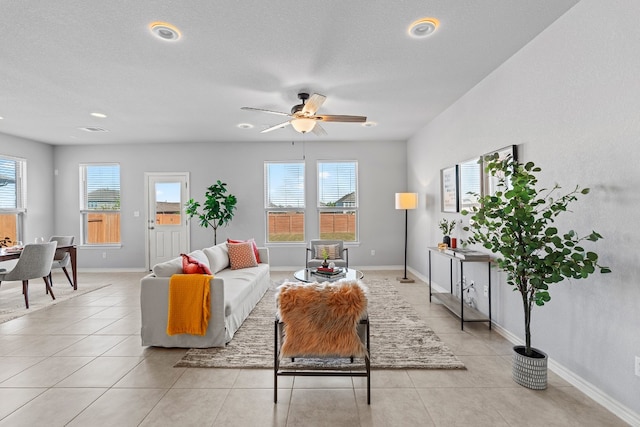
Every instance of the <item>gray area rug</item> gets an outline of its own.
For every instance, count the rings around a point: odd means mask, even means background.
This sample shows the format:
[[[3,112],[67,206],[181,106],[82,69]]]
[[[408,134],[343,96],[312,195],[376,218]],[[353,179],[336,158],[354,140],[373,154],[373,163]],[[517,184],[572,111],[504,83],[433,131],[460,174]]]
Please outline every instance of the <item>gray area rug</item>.
[[[54,276],[54,282],[53,291],[56,299],[52,301],[51,296],[45,293],[45,285],[42,279],[29,280],[29,309],[25,309],[25,302],[22,293],[22,282],[2,282],[0,285],[0,324],[52,306],[76,297],[110,285],[110,283],[86,283],[80,280],[78,285],[78,289],[74,291],[65,278],[64,279]]]
[[[465,369],[464,365],[437,336],[416,313],[412,306],[399,295],[392,280],[363,280],[369,289],[369,308],[371,359],[372,369]],[[273,284],[236,333],[232,341],[224,348],[190,349],[175,367],[237,368],[257,368],[272,369],[274,356],[274,324],[275,302],[274,294],[277,284]],[[304,368],[309,369],[327,367],[327,360],[297,359],[294,364],[289,360],[283,360],[281,366],[288,369]],[[352,365],[348,359],[334,359],[329,362],[332,369],[353,369],[363,367],[363,359],[356,359]]]

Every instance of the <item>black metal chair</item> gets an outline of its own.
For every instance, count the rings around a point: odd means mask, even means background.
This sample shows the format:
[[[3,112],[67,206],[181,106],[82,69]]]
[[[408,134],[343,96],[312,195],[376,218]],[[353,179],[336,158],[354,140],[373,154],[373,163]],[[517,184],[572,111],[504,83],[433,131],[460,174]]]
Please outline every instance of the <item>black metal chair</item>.
[[[359,281],[339,281],[331,283],[286,283],[280,286],[276,297],[277,315],[274,324],[274,404],[278,401],[278,376],[337,376],[366,377],[367,385],[367,404],[370,404],[370,334],[367,308],[366,291]],[[353,365],[355,357],[364,359],[364,369],[361,364],[341,370],[328,366],[305,366],[305,359],[323,359],[348,358]],[[338,314],[332,302],[336,301],[335,294],[341,292],[348,296],[339,305],[344,305],[345,301],[355,301],[354,310],[344,314]],[[282,367],[283,359],[289,359],[297,364],[289,367]],[[319,317],[318,312],[327,314]]]

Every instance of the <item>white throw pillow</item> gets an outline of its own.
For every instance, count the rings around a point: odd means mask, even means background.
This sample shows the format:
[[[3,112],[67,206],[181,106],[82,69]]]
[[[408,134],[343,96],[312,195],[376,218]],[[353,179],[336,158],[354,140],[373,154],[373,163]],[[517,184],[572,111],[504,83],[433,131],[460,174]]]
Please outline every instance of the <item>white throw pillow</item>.
[[[205,248],[203,251],[208,259],[208,263],[211,271],[214,274],[228,267],[229,267],[229,257],[227,248],[226,243],[223,243],[209,248]]]
[[[169,277],[175,274],[182,274],[182,257],[178,257],[166,262],[160,263],[155,265],[152,270],[156,277]],[[202,250],[197,250],[187,254],[189,255],[205,265],[211,269],[209,260]]]

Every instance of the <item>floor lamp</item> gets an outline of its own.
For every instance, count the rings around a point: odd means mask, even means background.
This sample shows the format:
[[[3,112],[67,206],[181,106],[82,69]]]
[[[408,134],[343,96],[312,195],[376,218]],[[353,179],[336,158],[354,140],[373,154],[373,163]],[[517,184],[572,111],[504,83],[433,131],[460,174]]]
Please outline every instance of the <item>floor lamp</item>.
[[[407,252],[408,230],[408,210],[417,208],[418,200],[418,193],[395,193],[395,208],[398,210],[405,210],[405,250],[404,277],[397,279],[403,283],[412,283],[415,281],[407,277]]]

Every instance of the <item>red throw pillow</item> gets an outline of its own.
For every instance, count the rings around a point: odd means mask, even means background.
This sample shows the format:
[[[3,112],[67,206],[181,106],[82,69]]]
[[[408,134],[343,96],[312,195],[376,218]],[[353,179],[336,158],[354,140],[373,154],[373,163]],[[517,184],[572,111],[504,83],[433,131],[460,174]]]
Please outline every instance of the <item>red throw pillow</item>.
[[[258,249],[254,239],[252,238],[253,239],[243,240],[239,240],[227,239],[227,243],[242,243],[251,242],[254,253],[256,260],[257,263],[261,263],[261,262]]]
[[[212,273],[207,266],[196,259],[186,254],[181,254],[182,258],[182,264],[183,274],[206,274],[211,275]]]

